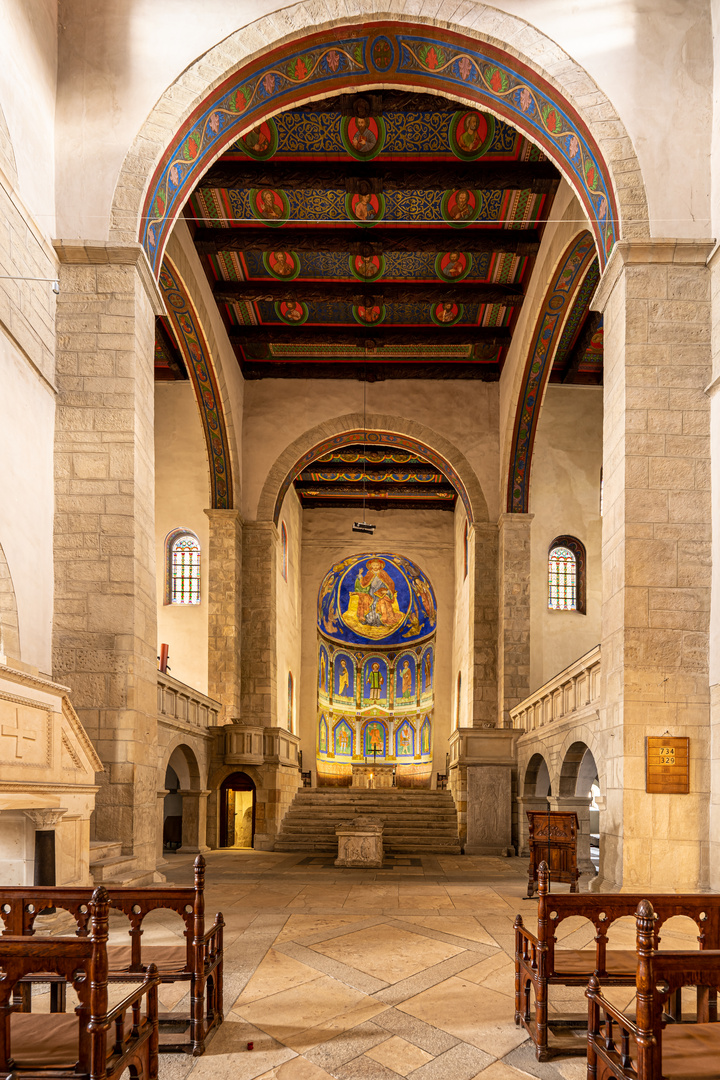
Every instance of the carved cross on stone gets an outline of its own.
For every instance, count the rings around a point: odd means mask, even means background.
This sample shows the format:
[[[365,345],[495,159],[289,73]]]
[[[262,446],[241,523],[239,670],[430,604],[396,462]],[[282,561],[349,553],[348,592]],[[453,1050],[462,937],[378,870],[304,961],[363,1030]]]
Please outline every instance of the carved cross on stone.
[[[20,711],[17,707],[15,711],[16,719],[16,724],[14,728],[3,724],[1,732],[3,736],[16,738],[15,757],[19,759],[23,759],[23,740],[35,742],[37,738],[36,732],[25,732],[21,730],[20,723]]]

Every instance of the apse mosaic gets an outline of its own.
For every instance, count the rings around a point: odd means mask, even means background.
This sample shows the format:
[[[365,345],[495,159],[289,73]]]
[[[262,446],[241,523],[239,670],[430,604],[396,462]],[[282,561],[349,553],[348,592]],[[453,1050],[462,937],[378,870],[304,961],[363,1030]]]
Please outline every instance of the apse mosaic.
[[[397,553],[382,552],[352,556],[335,565],[323,580],[319,592],[318,610],[317,693],[317,772],[319,785],[345,785],[351,782],[353,766],[370,763],[393,767],[398,787],[428,787],[432,768],[432,721],[434,706],[434,648],[437,611],[434,591],[428,577],[414,562]],[[327,633],[328,620],[337,625],[334,634]]]
[[[321,631],[335,640],[356,643],[381,642],[385,645],[404,644],[425,638],[435,631],[437,615],[435,595],[427,577],[417,565],[401,555],[384,553],[352,556],[333,567],[321,584],[318,600],[318,621]]]

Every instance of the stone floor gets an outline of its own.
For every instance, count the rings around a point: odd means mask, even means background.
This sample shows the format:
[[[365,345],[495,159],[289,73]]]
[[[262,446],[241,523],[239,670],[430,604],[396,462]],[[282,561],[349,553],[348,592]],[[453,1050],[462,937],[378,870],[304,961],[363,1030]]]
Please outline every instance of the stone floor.
[[[236,850],[211,853],[207,859],[207,919],[220,909],[225,917],[225,1021],[200,1059],[163,1054],[160,1063],[160,1080],[327,1080],[397,1080],[398,1076],[422,1080],[516,1080],[530,1076],[558,1080],[585,1080],[585,1058],[566,1058],[538,1065],[524,1032],[514,1026],[513,921],[518,911],[533,930],[537,902],[525,900],[527,860],[478,857],[428,856],[393,860],[384,870],[338,870],[331,858]],[[183,929],[178,915],[157,912],[147,918],[143,942],[175,942]],[[591,944],[594,930],[579,918],[562,924],[562,944],[577,949]],[[551,1006],[583,1014],[586,1006],[581,989],[552,988]],[[192,857],[171,855],[165,870],[169,882],[188,883],[192,880]],[[188,1009],[187,983],[161,987],[161,1009]],[[688,929],[668,925],[663,940],[665,947],[697,947]],[[611,945],[634,946],[634,924],[627,920],[611,936]],[[634,991],[622,988],[607,992],[622,1007],[633,1001]],[[125,933],[118,916],[111,920],[111,938]]]

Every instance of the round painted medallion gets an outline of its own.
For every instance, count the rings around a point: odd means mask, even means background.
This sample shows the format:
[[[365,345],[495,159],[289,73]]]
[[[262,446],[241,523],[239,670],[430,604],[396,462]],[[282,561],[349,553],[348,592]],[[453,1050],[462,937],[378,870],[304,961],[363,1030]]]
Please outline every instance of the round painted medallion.
[[[362,281],[372,282],[382,277],[385,271],[385,258],[381,255],[377,255],[365,256],[359,255],[357,256],[350,256],[349,261],[350,270],[354,277]]]
[[[283,322],[289,325],[301,325],[307,321],[309,314],[308,306],[304,303],[297,301],[283,301],[275,303],[275,312],[278,318]]]
[[[353,315],[357,322],[363,325],[378,325],[384,321],[386,312],[385,305],[357,305],[353,307]]]
[[[290,209],[288,197],[283,191],[271,188],[261,188],[257,189],[250,189],[250,207],[252,215],[268,226],[277,227],[282,225],[289,219]]]
[[[435,271],[438,277],[447,281],[456,281],[464,279],[469,274],[472,264],[472,257],[469,253],[459,252],[451,252],[449,253],[439,253],[435,260]]]
[[[276,279],[289,281],[296,278],[300,272],[300,260],[297,253],[288,251],[273,251],[263,253],[263,263],[267,272]]]
[[[477,111],[464,111],[455,113],[451,121],[449,131],[449,144],[452,151],[460,160],[472,161],[486,154],[493,141],[495,134],[495,119],[491,114]]]
[[[276,152],[278,143],[278,132],[274,120],[268,119],[239,139],[239,145],[246,154],[256,160],[266,160],[272,157]]]
[[[452,302],[442,302],[431,305],[431,318],[436,325],[445,326],[450,326],[456,323],[462,318],[463,310],[463,305]]]
[[[387,37],[382,36],[375,39],[371,49],[372,62],[377,70],[383,72],[387,70],[392,64],[394,57],[394,50],[390,41]]]
[[[461,228],[478,218],[482,208],[482,196],[480,192],[473,189],[461,188],[453,190],[446,191],[443,196],[441,204],[441,212],[444,220],[454,227]]]
[[[343,144],[348,153],[358,160],[369,160],[377,156],[383,149],[386,135],[385,125],[382,117],[346,117],[342,119],[340,131]]]
[[[385,200],[384,195],[373,194],[362,194],[346,195],[346,210],[349,218],[360,226],[369,227],[373,225],[384,217],[385,209]]]

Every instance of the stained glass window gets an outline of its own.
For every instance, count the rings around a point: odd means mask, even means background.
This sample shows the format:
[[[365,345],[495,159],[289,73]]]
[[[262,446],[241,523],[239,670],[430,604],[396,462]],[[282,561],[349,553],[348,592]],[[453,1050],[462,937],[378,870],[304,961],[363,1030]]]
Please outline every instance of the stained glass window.
[[[557,545],[550,549],[548,570],[549,578],[549,584],[548,605],[551,610],[577,610],[577,563],[576,556],[568,547]]]
[[[176,536],[172,541],[170,547],[170,580],[171,590],[170,603],[181,605],[200,604],[200,543],[194,535],[186,532]]]

